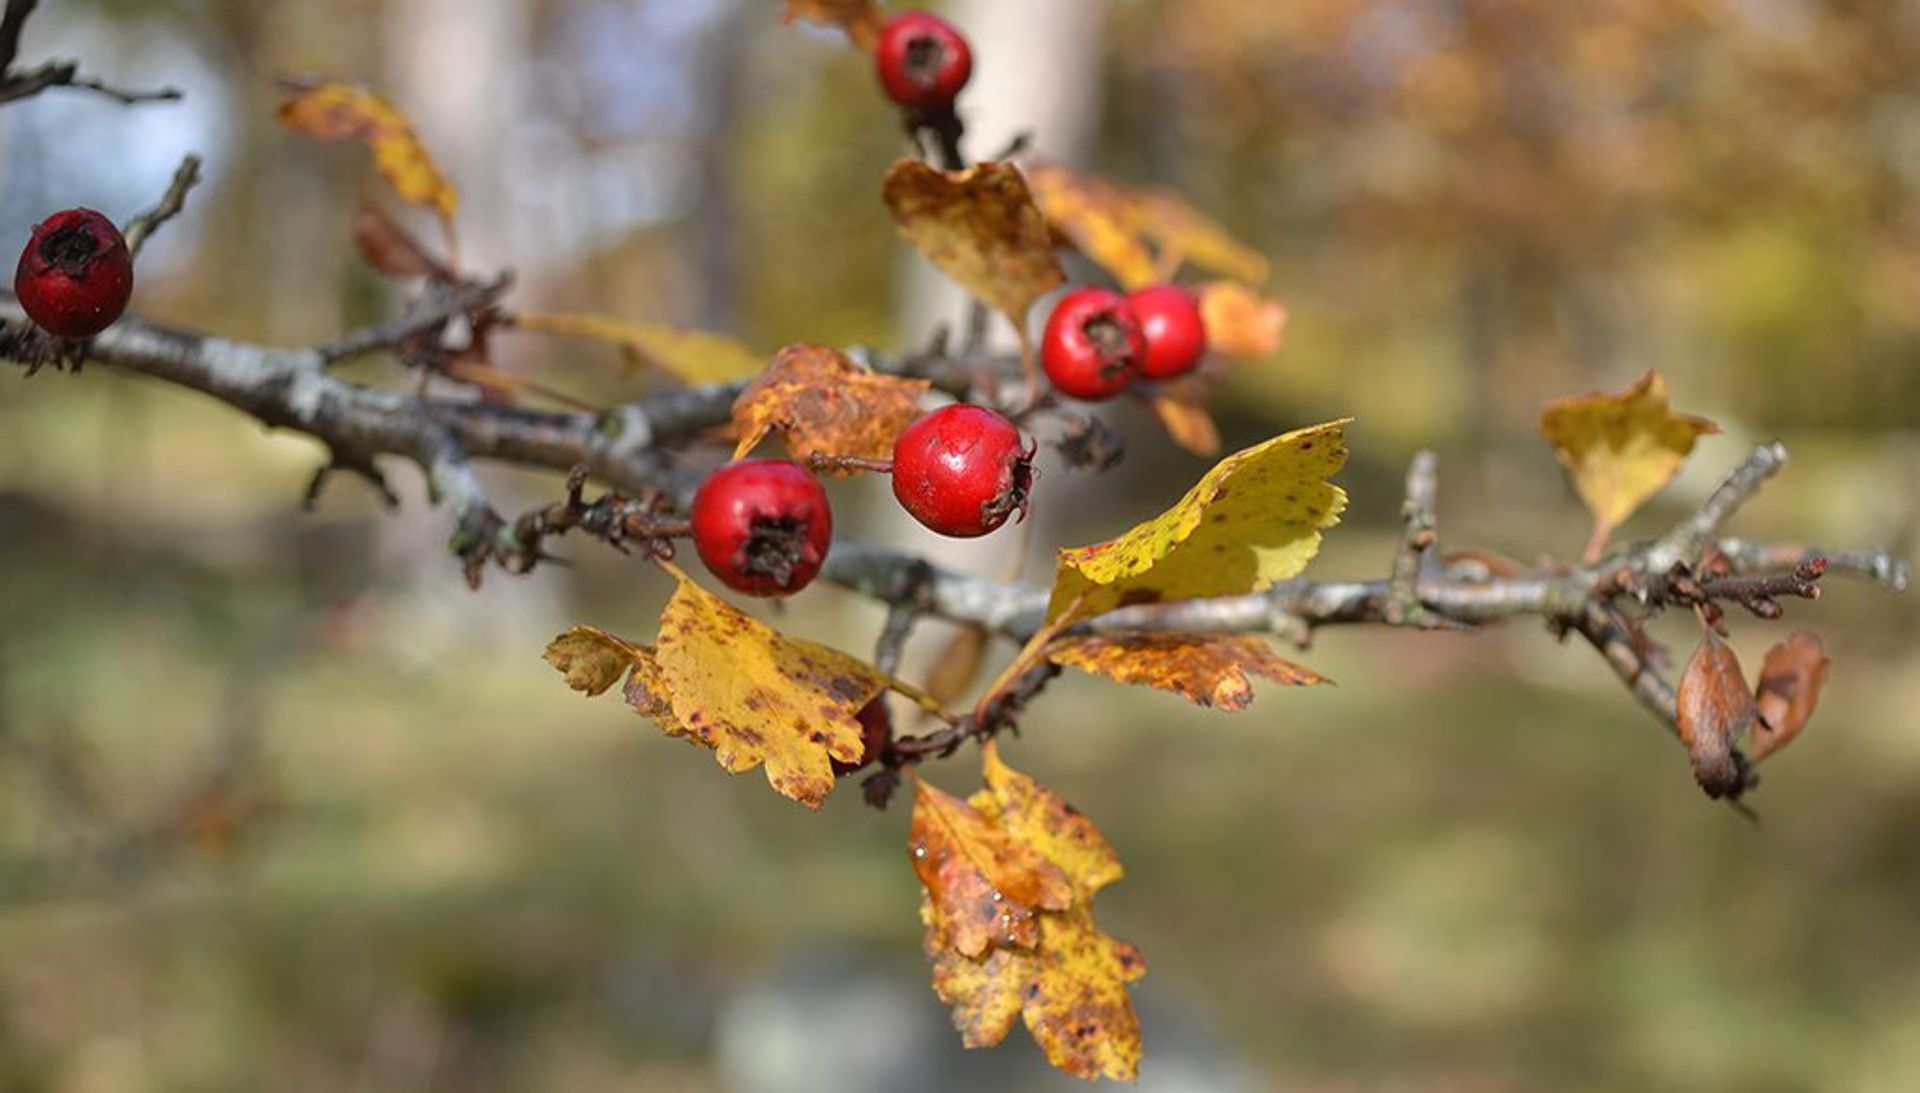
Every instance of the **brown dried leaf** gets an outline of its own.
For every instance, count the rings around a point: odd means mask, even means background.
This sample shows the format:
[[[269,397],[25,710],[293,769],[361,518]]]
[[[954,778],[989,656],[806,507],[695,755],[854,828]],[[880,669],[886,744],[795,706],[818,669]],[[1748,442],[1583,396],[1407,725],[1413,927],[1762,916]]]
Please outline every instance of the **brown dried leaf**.
[[[1259,637],[1243,635],[1142,634],[1111,637],[1091,636],[1060,639],[1046,650],[1049,660],[1123,683],[1149,686],[1176,693],[1199,705],[1234,711],[1246,708],[1253,699],[1252,674],[1289,686],[1318,685],[1331,681],[1276,654]]]
[[[398,279],[433,276],[445,278],[450,275],[444,266],[428,254],[415,238],[377,207],[369,204],[361,207],[352,225],[352,238],[363,258],[372,268],[388,277]]]
[[[415,133],[407,117],[391,103],[369,89],[341,83],[324,83],[298,89],[278,108],[277,119],[292,130],[322,141],[362,140],[372,149],[377,170],[403,200],[435,209],[449,230],[458,205],[458,196]]]
[[[1553,401],[1543,411],[1539,425],[1596,521],[1587,552],[1588,561],[1596,561],[1612,531],[1671,480],[1683,465],[1699,437],[1719,432],[1717,425],[1704,418],[1672,412],[1666,386],[1658,372],[1650,372],[1628,390],[1615,394],[1595,393]]]
[[[1812,716],[1831,665],[1820,638],[1811,632],[1800,631],[1774,646],[1765,657],[1756,690],[1757,717],[1751,750],[1752,758],[1758,761],[1784,748],[1800,733]]]
[[[862,368],[836,349],[799,343],[782,349],[767,370],[747,387],[733,403],[732,418],[741,435],[733,457],[742,459],[770,431],[780,429],[793,456],[803,462],[814,452],[890,460],[897,436],[920,415],[919,401],[929,389],[929,381],[884,375]]]
[[[1004,315],[1020,330],[1033,302],[1066,280],[1055,256],[1048,226],[1020,171],[1007,163],[983,163],[959,172],[943,172],[919,160],[903,159],[892,165],[883,184],[883,198],[905,237],[929,260],[968,291]]]
[[[663,614],[655,657],[658,675],[636,680],[648,696],[666,696],[675,720],[692,738],[713,749],[717,761],[732,774],[763,766],[775,791],[811,807],[819,807],[836,782],[831,761],[858,762],[863,750],[864,732],[856,714],[889,683],[886,677],[855,657],[818,644],[785,637],[679,574],[679,586]]]
[[[1756,706],[1735,653],[1717,634],[1707,630],[1682,676],[1677,696],[1678,732],[1688,751],[1696,780],[1710,797],[1717,798],[1740,790],[1742,778],[1732,753],[1735,745],[1756,720]]]
[[[1277,301],[1266,299],[1253,289],[1241,283],[1223,280],[1206,283],[1199,290],[1200,305],[1210,349],[1220,354],[1232,356],[1266,356],[1280,349],[1288,316],[1285,307]]]
[[[856,46],[870,51],[876,46],[884,20],[881,12],[873,0],[786,0],[781,22],[786,25],[801,21],[843,28]]]
[[[1195,455],[1210,457],[1218,455],[1221,445],[1220,433],[1212,417],[1204,407],[1177,393],[1163,390],[1155,393],[1148,398],[1149,405],[1167,430],[1170,437],[1179,447]]]
[[[993,948],[1032,949],[1038,940],[1037,913],[1067,909],[1073,899],[1073,887],[1065,873],[1031,846],[990,821],[971,805],[915,778],[915,805],[910,836],[913,867],[931,902],[930,918],[944,945],[966,957],[978,958]]]

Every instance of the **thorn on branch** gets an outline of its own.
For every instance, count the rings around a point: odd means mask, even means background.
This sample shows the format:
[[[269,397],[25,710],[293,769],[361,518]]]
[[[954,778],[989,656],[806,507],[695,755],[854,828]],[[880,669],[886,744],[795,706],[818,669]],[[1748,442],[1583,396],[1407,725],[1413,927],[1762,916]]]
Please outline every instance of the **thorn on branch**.
[[[316,508],[326,482],[335,473],[351,473],[361,478],[374,488],[387,508],[391,510],[400,508],[400,499],[384,474],[369,457],[346,455],[336,449],[328,462],[316,470],[304,493],[302,505],[304,510],[311,511]]]

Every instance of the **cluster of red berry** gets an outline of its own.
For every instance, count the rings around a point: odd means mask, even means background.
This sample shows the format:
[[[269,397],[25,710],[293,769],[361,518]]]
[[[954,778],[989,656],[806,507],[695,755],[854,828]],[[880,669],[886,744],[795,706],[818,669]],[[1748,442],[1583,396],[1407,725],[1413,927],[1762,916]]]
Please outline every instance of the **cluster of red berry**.
[[[1199,364],[1207,349],[1205,325],[1197,301],[1187,289],[1174,284],[1158,284],[1124,295],[1099,287],[1082,287],[1064,295],[1049,318],[1041,344],[1042,364],[1052,385],[1062,393],[1081,400],[1098,401],[1114,397],[1137,379],[1164,381],[1189,372]]]

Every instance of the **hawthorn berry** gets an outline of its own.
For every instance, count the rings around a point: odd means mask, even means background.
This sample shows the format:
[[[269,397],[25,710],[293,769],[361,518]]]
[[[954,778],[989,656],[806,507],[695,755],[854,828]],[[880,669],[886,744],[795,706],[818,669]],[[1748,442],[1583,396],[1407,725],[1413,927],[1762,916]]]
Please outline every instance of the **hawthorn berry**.
[[[972,65],[971,49],[965,37],[947,21],[923,11],[907,11],[894,16],[883,27],[875,53],[878,75],[888,97],[904,108],[925,113],[948,110],[971,76]]]
[[[782,460],[758,459],[736,462],[715,470],[700,484],[691,507],[691,530],[696,549],[706,567],[730,588],[754,596],[787,596],[800,590],[816,577],[828,553],[832,530],[832,513],[826,493],[816,477],[797,464]]]
[[[114,224],[103,215],[85,207],[58,212],[35,227],[17,266],[14,291],[27,315],[44,331],[65,338],[88,338],[106,328],[123,313],[132,291],[132,259],[124,238]]]
[[[1207,350],[1207,336],[1203,317],[1196,299],[1187,289],[1171,284],[1158,284],[1135,291],[1128,296],[1147,344],[1147,351],[1139,373],[1143,378],[1157,380],[1169,379],[1186,373],[1197,365]]]
[[[994,531],[1016,512],[1024,514],[1032,479],[1032,448],[1008,419],[991,410],[968,404],[956,404],[925,414],[901,433],[894,446],[892,480],[895,496],[905,510],[930,530],[955,538],[978,537]]]
[[[857,762],[848,763],[835,759],[830,761],[835,777],[841,777],[863,768],[878,759],[893,739],[891,718],[883,695],[875,698],[859,710],[856,716],[862,728],[862,754]]]
[[[1102,287],[1084,287],[1070,292],[1059,301],[1049,319],[1042,338],[1042,364],[1054,387],[1067,395],[1087,401],[1105,400],[1118,394],[1138,375],[1148,354],[1148,344],[1136,314],[1126,298]]]

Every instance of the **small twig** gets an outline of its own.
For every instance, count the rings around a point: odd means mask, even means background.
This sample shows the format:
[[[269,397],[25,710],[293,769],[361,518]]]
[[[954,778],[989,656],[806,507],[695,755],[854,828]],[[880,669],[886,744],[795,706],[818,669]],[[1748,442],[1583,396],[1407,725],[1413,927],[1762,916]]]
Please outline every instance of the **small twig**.
[[[1782,444],[1773,442],[1760,446],[1728,476],[1699,509],[1646,550],[1637,560],[1642,572],[1665,572],[1678,562],[1695,562],[1735,512],[1756,494],[1763,484],[1786,464],[1789,455]]]
[[[1431,566],[1432,554],[1436,544],[1437,457],[1432,451],[1421,451],[1412,459],[1406,479],[1406,494],[1402,509],[1403,533],[1393,558],[1387,600],[1382,615],[1388,625],[1426,625],[1431,617],[1418,600],[1417,581]]]
[[[391,321],[350,331],[321,347],[319,353],[325,365],[333,365],[356,357],[391,349],[440,327],[452,319],[479,309],[497,300],[512,284],[512,274],[503,274],[490,281],[462,283],[443,293],[436,293],[429,303],[412,313]]]
[[[1895,592],[1904,592],[1911,583],[1911,568],[1908,562],[1884,550],[1862,551],[1835,550],[1786,544],[1762,544],[1731,538],[1718,541],[1714,548],[1731,566],[1734,572],[1744,574],[1794,569],[1812,558],[1824,559],[1827,572],[1863,577]]]
[[[95,78],[79,76],[77,63],[68,61],[48,63],[27,71],[0,78],[0,105],[31,97],[52,88],[66,88],[96,92],[126,105],[183,99],[183,91],[170,87],[146,91],[125,90],[105,83]]]
[[[148,239],[160,226],[181,213],[188,193],[201,179],[200,171],[202,162],[198,155],[189,154],[182,160],[160,201],[153,207],[130,221],[123,234],[130,252],[136,258]]]
[[[809,454],[807,462],[810,468],[816,471],[862,471],[875,473],[890,474],[893,468],[892,460],[879,459],[850,455],[833,454],[815,451]]]

